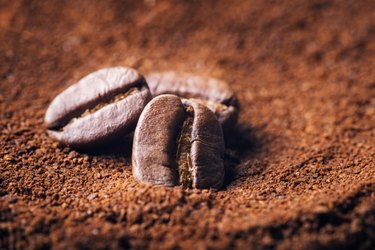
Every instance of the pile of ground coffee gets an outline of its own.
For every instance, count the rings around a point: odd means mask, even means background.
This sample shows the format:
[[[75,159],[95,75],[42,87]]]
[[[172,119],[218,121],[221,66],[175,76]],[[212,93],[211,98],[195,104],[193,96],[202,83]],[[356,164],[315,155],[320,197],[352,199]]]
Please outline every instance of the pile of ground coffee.
[[[0,1],[0,242],[1,246],[68,249],[88,246],[98,248],[236,248],[374,248],[375,204],[374,136],[375,112],[375,46],[374,1],[339,0],[329,1],[132,1],[23,1]],[[171,69],[215,77],[229,82],[238,95],[241,111],[234,133],[227,139],[226,176],[223,192],[176,188],[152,187],[136,182],[131,173],[131,138],[108,150],[78,152],[54,142],[46,133],[43,120],[47,107],[54,97],[73,82],[92,71],[115,65],[130,66],[142,72],[163,71]]]

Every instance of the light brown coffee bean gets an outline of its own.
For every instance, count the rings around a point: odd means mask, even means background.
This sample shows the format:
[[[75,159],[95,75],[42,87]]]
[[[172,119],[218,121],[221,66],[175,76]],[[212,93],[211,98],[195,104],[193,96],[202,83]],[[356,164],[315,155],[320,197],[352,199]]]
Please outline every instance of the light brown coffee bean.
[[[225,132],[231,130],[237,122],[239,106],[235,93],[226,82],[213,78],[206,77],[180,72],[169,71],[165,72],[155,72],[146,75],[146,79],[150,88],[151,93],[154,97],[163,94],[173,94],[185,98],[196,99],[196,101],[208,107],[217,117]]]
[[[144,77],[135,70],[130,68],[118,67],[112,68],[105,68],[87,75],[75,84],[69,87],[57,96],[49,106],[45,116],[45,122],[50,136],[63,143],[75,147],[86,147],[95,146],[103,142],[111,140],[121,135],[131,132],[135,127],[138,119],[143,109],[151,98],[151,95]]]

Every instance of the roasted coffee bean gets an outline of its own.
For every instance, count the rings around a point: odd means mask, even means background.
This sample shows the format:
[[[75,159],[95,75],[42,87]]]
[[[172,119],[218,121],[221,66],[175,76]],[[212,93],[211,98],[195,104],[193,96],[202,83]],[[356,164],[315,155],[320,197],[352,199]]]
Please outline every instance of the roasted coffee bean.
[[[151,98],[151,95],[146,82],[143,76],[133,69],[121,67],[113,67],[99,70],[88,75],[83,78],[75,84],[69,87],[61,93],[53,100],[48,109],[45,116],[45,121],[50,136],[65,144],[75,147],[86,147],[95,146],[101,143],[132,131],[135,127],[138,119],[143,109]]]
[[[179,185],[186,187],[198,188],[203,189],[210,188],[219,189],[222,185],[224,177],[224,173],[223,156],[225,148],[223,138],[222,129],[215,115],[206,107],[193,100],[187,99],[180,99],[177,95],[160,95],[148,103],[141,115],[134,134],[132,158],[133,172],[134,177],[139,181],[158,185],[172,186]]]
[[[234,92],[226,82],[214,78],[202,77],[187,73],[179,73],[172,71],[156,73],[151,73],[145,76],[147,81],[152,95],[157,96],[163,94],[173,94],[185,98],[192,98],[211,109],[217,117],[225,132],[233,128],[237,121],[239,106],[237,98]]]

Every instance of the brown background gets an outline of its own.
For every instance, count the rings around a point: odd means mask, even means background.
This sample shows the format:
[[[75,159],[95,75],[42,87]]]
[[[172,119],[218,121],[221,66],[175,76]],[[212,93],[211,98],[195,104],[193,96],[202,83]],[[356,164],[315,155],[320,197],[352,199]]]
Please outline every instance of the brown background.
[[[375,149],[375,1],[297,1],[177,1],[77,1],[36,1],[0,0],[0,247],[53,248],[173,248],[199,249],[212,248],[335,248],[374,248],[375,230]],[[120,143],[96,152],[78,152],[58,144],[47,137],[43,121],[45,110],[54,96],[84,75],[100,68],[119,65],[133,67],[144,73],[156,70],[181,70],[218,77],[228,81],[237,92],[242,107],[238,126],[227,138],[227,178],[224,190],[216,192],[145,186],[134,181],[130,168],[131,140],[125,139]]]

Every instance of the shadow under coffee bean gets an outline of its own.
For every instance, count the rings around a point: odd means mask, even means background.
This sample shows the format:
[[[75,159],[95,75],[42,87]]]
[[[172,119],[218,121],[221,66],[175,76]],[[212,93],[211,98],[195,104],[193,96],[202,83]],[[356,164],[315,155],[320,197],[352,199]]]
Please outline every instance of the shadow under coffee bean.
[[[148,74],[145,76],[152,95],[157,96],[163,94],[173,94],[185,98],[193,99],[209,108],[217,117],[225,132],[233,128],[237,121],[239,106],[235,93],[226,82],[213,78],[199,76],[191,74],[171,71],[165,72],[156,72]]]
[[[45,122],[50,136],[55,139],[65,144],[75,147],[91,147],[103,142],[113,139],[117,136],[125,135],[133,130],[143,109],[151,98],[151,95],[146,82],[143,76],[133,69],[121,67],[113,67],[99,70],[86,76],[79,81],[62,92],[53,100],[48,109],[45,116]]]
[[[134,134],[132,158],[133,174],[137,180],[152,184],[170,186],[181,185],[185,187],[202,188],[213,188],[217,189],[221,187],[224,179],[224,170],[223,157],[225,148],[221,126],[212,111],[203,105],[193,100],[181,99],[174,95],[162,95],[153,99],[145,108],[140,117]]]

